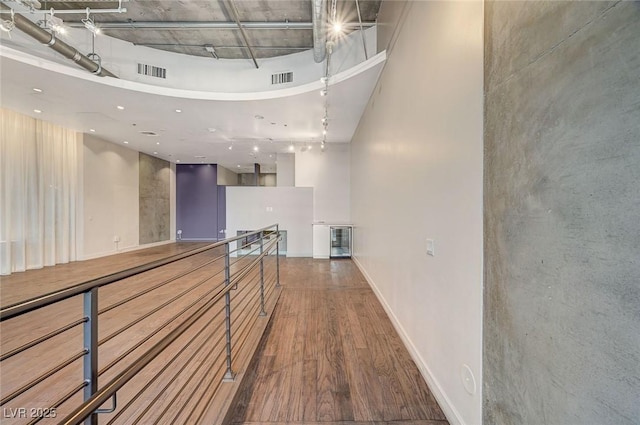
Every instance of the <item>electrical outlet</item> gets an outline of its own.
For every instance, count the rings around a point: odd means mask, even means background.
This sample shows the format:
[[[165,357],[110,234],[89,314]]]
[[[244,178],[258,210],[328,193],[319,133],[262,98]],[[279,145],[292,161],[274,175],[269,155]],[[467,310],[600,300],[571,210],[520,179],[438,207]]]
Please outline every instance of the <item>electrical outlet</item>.
[[[435,243],[433,239],[427,239],[427,254],[431,256],[435,256]]]

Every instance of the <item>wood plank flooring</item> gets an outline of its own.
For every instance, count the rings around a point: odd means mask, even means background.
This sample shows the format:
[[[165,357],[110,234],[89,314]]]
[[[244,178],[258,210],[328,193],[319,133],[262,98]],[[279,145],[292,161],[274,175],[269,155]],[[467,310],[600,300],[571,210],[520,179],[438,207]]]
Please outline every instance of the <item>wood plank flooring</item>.
[[[350,260],[333,261],[292,258],[281,258],[282,293],[270,286],[267,310],[272,311],[275,301],[280,297],[272,317],[259,317],[255,302],[260,294],[249,287],[232,292],[232,305],[247,305],[248,315],[232,325],[233,334],[246,342],[233,346],[235,372],[244,377],[235,405],[225,418],[235,425],[285,425],[311,424],[360,425],[369,424],[446,425],[446,420],[378,301],[361,274]],[[220,424],[224,415],[224,404],[210,400],[213,392],[230,402],[234,393],[219,380],[224,370],[224,358],[211,356],[209,347],[223,345],[223,311],[215,308],[118,393],[118,411],[100,416],[100,424],[197,424]],[[219,274],[184,298],[157,312],[152,311],[188,288],[221,270],[213,266],[177,280],[142,297],[102,313],[100,319],[100,384],[104,385],[142,352],[180,323],[184,316],[172,321],[172,316],[192,303],[197,307],[208,292],[221,283]],[[174,244],[93,260],[46,268],[1,278],[0,286],[0,304],[6,305],[191,248],[197,245]],[[0,397],[6,395],[82,348],[81,330],[77,327],[0,364]],[[75,297],[59,304],[0,324],[0,346],[3,353],[81,317],[82,299]],[[126,298],[215,257],[215,252],[190,258],[100,289],[100,308],[105,309]],[[81,360],[77,360],[33,390],[29,391],[3,407],[46,407],[69,391],[81,381]],[[58,418],[40,422],[45,424],[56,423],[82,400],[78,394],[58,407]],[[249,329],[264,327],[268,327],[251,365],[245,348],[258,343],[260,334],[251,333]],[[273,283],[275,264],[273,256],[266,261],[265,274]],[[147,338],[146,342],[113,367],[110,363]],[[27,424],[32,420],[4,417],[0,422],[10,424]],[[119,329],[146,315],[145,319],[118,335]],[[168,325],[154,336],[153,332],[168,321]]]
[[[99,288],[99,365],[101,372],[98,385],[103,385],[116,376],[145,351],[176,327],[224,286],[223,262],[218,260],[187,275],[185,272],[218,258],[223,251],[217,248],[124,280]],[[98,416],[101,424],[215,423],[221,404],[211,398],[214,393],[231,402],[229,384],[222,385],[222,377],[225,371],[224,301],[217,304],[118,392],[118,411]],[[12,275],[1,282],[3,304],[14,302],[136,265],[194,247],[175,244],[83,262],[79,262]],[[81,326],[77,326],[0,364],[0,399],[5,399],[11,393],[82,350]],[[270,316],[260,317],[259,273],[255,270],[231,292],[233,343],[232,347],[234,372],[241,372],[245,370]],[[82,299],[78,296],[0,323],[0,352],[5,353],[82,317]],[[82,360],[78,359],[33,388],[2,406],[0,422],[10,424],[32,423],[31,417],[11,417],[20,408],[47,408],[82,382]],[[267,293],[267,312],[272,311],[280,290],[275,289],[275,256],[265,257],[265,278]],[[55,424],[82,402],[81,394],[77,394],[57,407],[57,419],[50,418],[40,423]],[[163,283],[168,283],[119,306],[122,300]],[[232,259],[232,270],[239,270],[249,259]]]
[[[249,369],[247,377],[230,418],[233,425],[329,424],[354,425],[377,423],[443,425],[448,423],[376,297],[353,262],[349,260],[286,259],[281,268],[282,293],[271,322]]]
[[[22,272],[14,273],[8,276],[0,276],[0,306],[4,307],[19,302],[50,292],[102,276],[190,250],[207,245],[207,243],[195,242],[184,242],[182,243],[172,243],[144,249],[122,253],[80,262],[74,262]]]

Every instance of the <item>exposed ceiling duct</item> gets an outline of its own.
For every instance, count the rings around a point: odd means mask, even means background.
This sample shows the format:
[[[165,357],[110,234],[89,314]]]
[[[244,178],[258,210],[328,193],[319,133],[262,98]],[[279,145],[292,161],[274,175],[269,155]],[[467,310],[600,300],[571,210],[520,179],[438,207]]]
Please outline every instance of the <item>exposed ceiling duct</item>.
[[[313,0],[312,20],[313,26],[313,42],[314,46],[313,50],[315,63],[321,63],[326,57],[326,47],[327,35],[326,31],[327,19],[327,5],[326,0]]]
[[[14,17],[15,27],[35,39],[42,44],[49,47],[67,58],[72,60],[82,67],[96,75],[101,76],[117,77],[106,69],[102,68],[100,64],[95,62],[88,57],[82,54],[76,49],[61,40],[56,38],[54,34],[44,30],[30,20],[15,12]],[[0,3],[0,10],[10,12],[12,8]]]

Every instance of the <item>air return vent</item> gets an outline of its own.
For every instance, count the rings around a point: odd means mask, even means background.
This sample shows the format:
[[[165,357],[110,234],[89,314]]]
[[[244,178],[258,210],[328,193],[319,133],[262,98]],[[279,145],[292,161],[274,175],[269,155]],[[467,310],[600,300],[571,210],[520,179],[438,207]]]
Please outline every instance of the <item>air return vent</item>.
[[[165,79],[166,79],[166,68],[163,68],[155,66],[138,63],[137,66],[137,70],[138,74]]]
[[[293,82],[293,72],[282,72],[284,73],[280,73],[272,74],[271,79],[271,84],[273,85],[280,84],[289,83]]]

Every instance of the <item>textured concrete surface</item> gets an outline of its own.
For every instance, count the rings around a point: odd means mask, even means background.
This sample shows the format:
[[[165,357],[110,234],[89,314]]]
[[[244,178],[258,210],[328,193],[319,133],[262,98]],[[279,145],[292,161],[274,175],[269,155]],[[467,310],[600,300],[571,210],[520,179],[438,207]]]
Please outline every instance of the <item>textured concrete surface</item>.
[[[166,161],[141,153],[139,155],[139,224],[139,243],[144,244],[168,240],[170,236],[170,164]]]
[[[485,256],[483,410],[484,424],[627,425],[640,423],[640,210],[640,2],[506,2],[498,1],[485,4]]]

